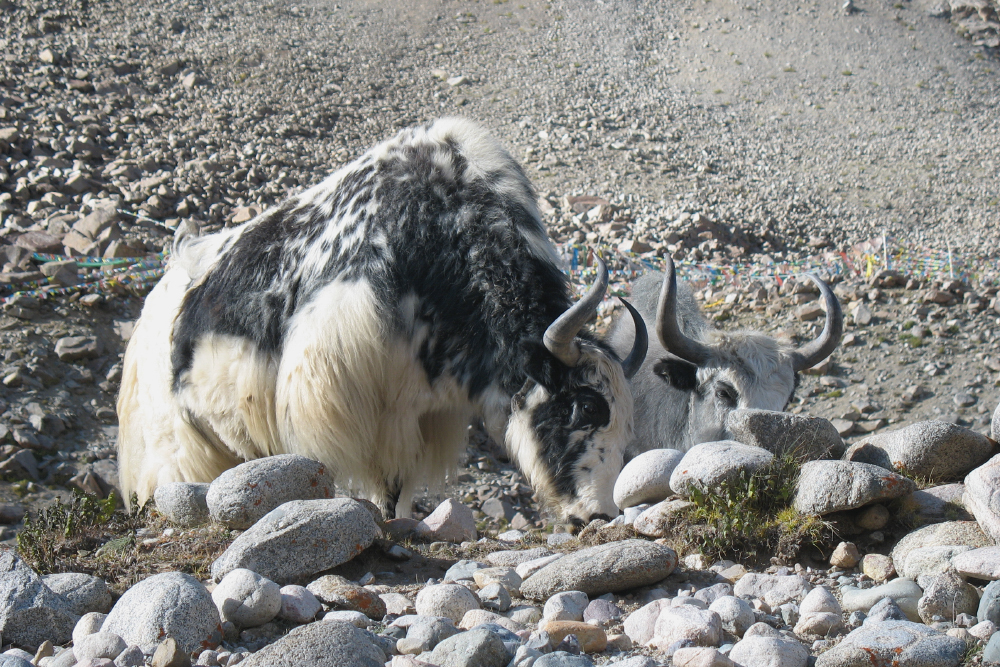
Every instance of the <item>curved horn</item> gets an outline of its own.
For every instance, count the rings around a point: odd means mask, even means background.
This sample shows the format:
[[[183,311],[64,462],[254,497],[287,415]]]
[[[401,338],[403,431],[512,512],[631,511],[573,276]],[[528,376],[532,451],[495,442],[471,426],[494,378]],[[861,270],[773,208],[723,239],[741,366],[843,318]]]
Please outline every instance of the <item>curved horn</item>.
[[[648,335],[644,320],[637,310],[625,299],[619,298],[621,302],[628,310],[633,320],[635,331],[633,347],[626,359],[622,363],[622,367],[626,379],[631,379],[642,365],[646,355],[648,347]]]
[[[826,320],[824,328],[819,337],[797,349],[793,355],[793,368],[797,372],[813,367],[832,353],[839,343],[843,332],[843,315],[839,301],[827,284],[813,274],[804,274],[811,279],[818,287],[824,302],[826,313]]]
[[[684,360],[699,366],[708,359],[710,354],[708,348],[699,342],[686,337],[681,331],[676,319],[676,294],[677,290],[675,269],[671,256],[665,255],[665,274],[658,302],[657,312],[656,331],[660,342],[667,351]]]
[[[595,313],[605,294],[609,281],[607,268],[603,260],[597,256],[598,274],[595,283],[582,298],[568,309],[547,328],[543,337],[544,346],[564,364],[571,367],[578,363],[580,356],[579,346],[575,340],[576,335]]]

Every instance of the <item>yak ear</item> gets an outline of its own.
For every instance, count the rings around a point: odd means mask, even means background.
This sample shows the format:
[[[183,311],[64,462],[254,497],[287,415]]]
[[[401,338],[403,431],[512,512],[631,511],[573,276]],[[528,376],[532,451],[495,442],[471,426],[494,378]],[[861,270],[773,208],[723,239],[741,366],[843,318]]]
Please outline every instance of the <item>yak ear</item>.
[[[541,341],[533,340],[523,340],[521,345],[524,362],[524,371],[527,376],[546,389],[550,394],[555,393],[562,384],[566,374],[566,367],[545,346]]]
[[[665,358],[653,364],[653,372],[677,389],[688,392],[697,389],[697,365],[677,358]]]

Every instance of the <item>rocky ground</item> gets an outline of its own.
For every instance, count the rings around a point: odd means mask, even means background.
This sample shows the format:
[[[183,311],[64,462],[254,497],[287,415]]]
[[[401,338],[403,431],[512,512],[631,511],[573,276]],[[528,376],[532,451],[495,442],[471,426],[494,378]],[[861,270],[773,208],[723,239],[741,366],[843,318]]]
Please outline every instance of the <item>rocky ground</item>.
[[[716,0],[667,6],[658,3],[356,2],[246,5],[238,2],[53,3],[1,0],[3,59],[0,66],[0,296],[5,297],[0,332],[4,357],[0,393],[1,536],[11,545],[26,510],[47,506],[73,488],[104,496],[114,484],[115,397],[120,360],[145,287],[137,271],[156,271],[160,253],[181,223],[208,231],[240,222],[325,174],[403,126],[447,114],[463,114],[485,123],[528,168],[554,239],[569,246],[597,245],[620,271],[616,288],[625,291],[632,270],[669,252],[695,278],[711,267],[738,266],[760,278],[697,285],[707,312],[724,327],[752,327],[780,336],[810,338],[820,329],[812,294],[793,279],[780,286],[773,275],[808,263],[832,278],[849,317],[845,342],[826,365],[805,378],[790,412],[829,418],[847,441],[935,418],[985,433],[1000,392],[1000,263],[998,213],[996,10],[989,2],[801,4],[781,1],[757,5]],[[553,528],[497,447],[474,436],[461,472],[448,494],[473,507],[481,530]],[[957,271],[902,262],[900,275],[863,276],[844,270],[835,252],[857,259],[857,244],[886,234],[896,247],[941,258],[951,250]],[[31,252],[115,259],[144,258],[129,278],[108,281],[111,263],[41,263]],[[441,576],[447,561],[406,569],[406,576]],[[424,498],[421,517],[438,503]]]

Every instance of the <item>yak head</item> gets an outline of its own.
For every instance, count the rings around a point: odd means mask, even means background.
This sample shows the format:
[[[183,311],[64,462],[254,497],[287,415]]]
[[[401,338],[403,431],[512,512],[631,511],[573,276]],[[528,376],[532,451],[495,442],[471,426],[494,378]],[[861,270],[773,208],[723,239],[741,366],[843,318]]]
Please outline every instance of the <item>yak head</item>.
[[[686,438],[688,445],[726,439],[726,416],[738,407],[782,411],[788,406],[798,382],[798,373],[815,365],[831,354],[838,344],[843,330],[843,319],[839,302],[828,286],[813,274],[806,274],[819,288],[827,314],[823,331],[818,338],[798,348],[780,343],[771,337],[758,332],[730,332],[708,330],[697,340],[684,336],[677,320],[677,286],[673,262],[668,258],[657,307],[656,332],[660,343],[669,354],[662,359],[652,360],[653,373],[675,388],[690,392]]]
[[[541,340],[525,340],[522,345],[523,368],[527,379],[522,388],[513,398],[506,436],[507,444],[521,469],[548,506],[565,519],[581,527],[594,518],[610,518],[619,512],[612,499],[613,486],[622,466],[624,451],[633,434],[633,401],[627,380],[642,366],[648,343],[645,325],[640,315],[627,303],[635,324],[636,333],[631,352],[621,361],[607,344],[581,332],[602,300],[608,284],[607,268],[599,259],[598,279],[587,293],[549,326]]]

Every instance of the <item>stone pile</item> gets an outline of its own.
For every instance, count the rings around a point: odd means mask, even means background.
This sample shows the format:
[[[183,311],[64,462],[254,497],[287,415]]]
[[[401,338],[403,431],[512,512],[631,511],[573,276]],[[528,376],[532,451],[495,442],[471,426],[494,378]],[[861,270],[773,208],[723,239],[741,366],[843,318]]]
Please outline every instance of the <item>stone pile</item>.
[[[592,524],[576,538],[548,540],[555,546],[492,550],[483,558],[458,561],[439,579],[401,589],[373,584],[370,572],[357,581],[323,572],[349,562],[388,527],[373,506],[346,498],[315,498],[323,469],[301,457],[275,457],[239,465],[209,485],[171,486],[156,496],[165,514],[188,526],[194,521],[247,520],[221,511],[227,497],[270,489],[244,531],[212,566],[214,583],[173,572],[147,577],[112,604],[104,582],[81,574],[37,576],[12,552],[5,552],[0,584],[8,593],[0,610],[0,633],[15,644],[4,657],[11,665],[23,660],[41,667],[96,667],[100,665],[278,665],[490,667],[587,667],[601,656],[623,666],[650,667],[670,659],[674,665],[764,665],[805,667],[813,654],[821,667],[849,667],[865,656],[897,660],[898,665],[956,666],[977,645],[990,657],[1000,651],[1000,549],[978,521],[941,521],[909,533],[886,555],[844,542],[832,554],[830,568],[774,567],[756,573],[728,560],[710,565],[696,553],[683,560],[661,541],[615,537],[614,530],[627,519]],[[889,441],[895,449],[891,458],[922,456],[972,438],[966,431],[930,424],[850,448],[843,458],[806,461],[795,505],[813,509],[811,498],[833,498],[818,508],[827,515],[868,508],[914,492],[911,480],[884,467],[850,460],[859,451]],[[640,459],[648,464],[624,469],[615,495],[628,510],[655,502],[630,520],[639,533],[656,523],[651,517],[684,511],[684,489],[697,485],[707,491],[741,467],[766,465],[775,454],[752,445],[729,441],[681,452],[651,452]],[[448,499],[410,532],[466,550],[492,541],[467,528],[470,511],[459,502]],[[989,490],[982,505],[989,508],[993,459],[969,452],[965,472],[952,460],[943,478],[967,473],[965,484]],[[592,547],[587,536],[604,536]]]

